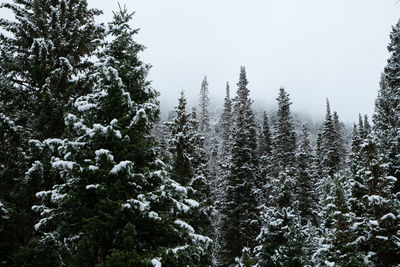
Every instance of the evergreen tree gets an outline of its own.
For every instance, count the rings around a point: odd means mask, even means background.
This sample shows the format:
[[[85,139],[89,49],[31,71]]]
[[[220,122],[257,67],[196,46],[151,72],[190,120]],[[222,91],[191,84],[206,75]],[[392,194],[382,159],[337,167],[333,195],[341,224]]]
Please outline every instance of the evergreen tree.
[[[54,186],[52,190],[36,193],[42,200],[42,205],[33,208],[41,213],[42,218],[35,227],[44,234],[41,243],[49,239],[54,241],[55,247],[63,247],[66,255],[59,255],[58,262],[54,262],[52,266],[66,265],[71,266],[141,266],[153,264],[202,266],[209,263],[208,249],[211,239],[196,233],[193,227],[182,218],[199,206],[198,202],[188,198],[186,188],[169,178],[166,166],[159,157],[159,150],[150,134],[153,125],[158,118],[159,108],[156,100],[157,92],[152,89],[146,78],[150,66],[140,62],[138,54],[144,47],[131,39],[138,31],[130,28],[129,22],[133,14],[129,14],[125,9],[121,9],[109,25],[110,42],[104,43],[104,48],[98,56],[99,60],[96,87],[93,92],[75,100],[76,114],[69,114],[65,119],[72,138],[64,140],[50,139],[46,142],[52,145],[60,155],[52,160],[52,168],[59,172],[64,182]]]
[[[332,177],[329,176],[324,179],[328,185],[323,199],[322,218],[322,222],[319,228],[318,236],[314,242],[316,243],[314,253],[311,259],[312,265],[319,266],[364,266],[362,259],[356,249],[356,245],[351,242],[354,235],[352,228],[354,220],[354,215],[351,211],[351,208],[349,203],[350,185],[348,181],[342,173],[337,173]]]
[[[296,168],[298,173],[297,176],[297,197],[299,205],[299,211],[301,219],[303,224],[310,222],[315,225],[317,222],[317,205],[318,200],[316,191],[316,185],[315,176],[313,172],[312,166],[313,158],[310,142],[308,128],[306,124],[303,124],[302,129],[302,133],[300,143],[296,155]]]
[[[208,110],[209,102],[210,101],[208,95],[209,92],[208,87],[207,77],[205,76],[202,82],[200,93],[200,109],[199,124],[199,128],[202,133],[205,133],[210,131],[210,125],[209,114]]]
[[[18,94],[25,102],[19,103],[15,101],[6,104],[13,105],[13,109],[18,109],[15,120],[18,125],[31,128],[34,135],[37,139],[61,136],[65,127],[63,118],[71,98],[90,92],[87,83],[91,81],[81,75],[89,71],[91,63],[88,58],[98,46],[103,34],[103,27],[94,22],[94,17],[102,13],[98,9],[87,9],[87,1],[83,0],[75,1],[27,1],[15,0],[14,3],[5,3],[1,6],[14,12],[16,23],[0,18],[0,27],[11,35],[0,35],[1,44],[1,64],[6,72]]]
[[[240,75],[238,84],[237,96],[234,100],[234,120],[232,134],[232,156],[226,196],[226,201],[223,212],[222,233],[222,238],[221,261],[222,266],[228,266],[234,263],[234,259],[239,256],[244,246],[252,247],[258,230],[258,220],[256,197],[254,193],[255,187],[257,159],[256,155],[257,147],[257,141],[256,128],[254,114],[251,107],[252,101],[249,97],[248,83],[245,68],[241,67]]]
[[[269,175],[272,171],[271,170],[272,166],[271,162],[272,142],[270,127],[268,117],[265,111],[263,114],[263,119],[260,131],[258,136],[259,170],[259,178],[257,182],[257,187],[259,190],[257,194],[261,205],[265,205],[268,197],[269,191],[268,189]]]
[[[230,96],[230,89],[229,84],[227,81],[226,88],[226,95],[224,101],[223,113],[222,114],[220,120],[221,129],[222,147],[223,152],[222,154],[226,156],[229,155],[230,151],[230,143],[232,123],[232,102]]]
[[[268,201],[268,205],[262,213],[263,224],[260,232],[257,238],[257,242],[258,246],[254,249],[257,261],[257,266],[302,266],[305,264],[303,254],[303,240],[305,237],[301,230],[301,223],[297,208],[297,204],[292,192],[296,190],[296,182],[293,177],[285,172],[280,172],[279,176],[271,178],[271,196]]]
[[[15,21],[0,19],[0,26],[6,34],[0,34],[0,80],[7,82],[1,85],[0,96],[1,131],[3,135],[2,145],[8,145],[0,164],[5,171],[0,172],[1,184],[8,184],[0,189],[0,201],[12,203],[12,210],[9,214],[9,224],[4,226],[4,233],[13,233],[1,237],[2,243],[7,249],[6,256],[1,255],[0,260],[12,265],[12,258],[21,258],[19,250],[24,248],[35,234],[33,224],[36,219],[31,207],[38,201],[34,194],[38,191],[51,188],[59,176],[50,170],[50,151],[46,147],[42,147],[39,140],[50,137],[60,137],[64,132],[64,114],[71,106],[71,99],[90,90],[92,80],[87,73],[91,71],[92,65],[89,59],[103,37],[103,26],[95,23],[94,18],[102,12],[94,9],[87,9],[87,1],[28,1],[16,0],[11,3],[3,3],[0,7],[8,9],[13,13]],[[36,257],[47,256],[46,250],[35,251]],[[14,262],[15,266],[23,266]],[[42,248],[47,247],[42,243]]]
[[[325,172],[332,177],[339,169],[341,161],[341,157],[339,144],[340,140],[340,130],[338,120],[333,118],[331,112],[330,107],[329,100],[327,100],[327,108],[325,120],[324,124],[323,124],[321,144],[322,152],[322,164],[325,168]]]
[[[352,193],[350,201],[352,208],[356,215],[352,229],[355,233],[352,243],[357,245],[357,250],[365,266],[393,266],[400,263],[400,238],[398,230],[400,225],[398,214],[399,208],[399,201],[392,192],[396,179],[386,175],[387,171],[383,162],[383,158],[379,155],[376,138],[372,135],[368,135],[363,142],[358,153],[353,159],[352,163],[356,172],[352,174]]]
[[[296,148],[296,136],[290,110],[291,103],[289,97],[284,88],[280,88],[279,95],[277,99],[278,103],[277,117],[275,122],[272,140],[273,148],[272,153],[272,157],[275,170],[270,176],[268,185],[269,199],[267,199],[267,204],[262,213],[263,224],[260,233],[257,238],[257,246],[255,250],[257,261],[257,266],[301,266],[305,264],[302,241],[303,237],[301,222],[298,209],[298,202],[295,194],[298,183],[296,176],[295,164]]]
[[[186,112],[186,99],[182,91],[181,96],[178,101],[178,105],[176,109],[176,120],[170,125],[172,136],[169,147],[172,157],[172,166],[171,173],[173,178],[180,182],[186,189],[189,197],[198,202],[198,210],[190,214],[185,220],[197,229],[200,234],[212,235],[211,224],[211,214],[213,211],[211,204],[210,187],[209,174],[207,166],[209,162],[207,153],[204,149],[204,138],[199,131],[199,123],[197,119],[197,114],[195,106],[190,114]]]
[[[271,134],[269,122],[266,112],[263,113],[263,118],[261,130],[259,137],[259,151],[260,157],[266,156],[270,155],[272,149],[271,140]]]
[[[380,152],[384,155],[384,159],[389,165],[389,175],[396,177],[398,181],[396,183],[394,188],[395,192],[399,192],[400,188],[400,159],[399,155],[400,147],[399,133],[400,125],[400,103],[399,99],[400,93],[400,87],[399,72],[400,74],[399,59],[400,51],[399,44],[400,28],[399,30],[400,20],[392,30],[390,37],[390,42],[388,46],[388,50],[390,54],[387,65],[381,77],[379,93],[375,103],[375,112],[373,116],[374,128],[379,141]]]
[[[276,116],[276,121],[274,125],[274,129],[272,142],[273,146],[273,161],[275,165],[275,171],[285,171],[286,168],[293,168],[295,160],[294,161],[296,146],[296,135],[294,130],[294,126],[290,112],[290,106],[292,103],[290,102],[289,95],[284,88],[280,88],[279,95],[277,99],[278,103],[278,108]]]

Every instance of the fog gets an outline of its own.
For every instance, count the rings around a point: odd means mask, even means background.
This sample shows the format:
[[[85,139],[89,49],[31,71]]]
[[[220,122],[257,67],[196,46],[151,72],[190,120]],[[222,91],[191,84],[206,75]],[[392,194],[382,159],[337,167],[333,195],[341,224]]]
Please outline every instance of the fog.
[[[284,86],[291,96],[294,111],[305,113],[317,119],[324,117],[326,97],[330,99],[332,109],[338,111],[340,117],[346,122],[356,121],[359,113],[372,114],[379,86],[379,78],[388,57],[387,46],[392,25],[396,24],[400,16],[400,5],[394,0],[253,0],[246,1],[230,0],[205,0],[199,1],[177,0],[126,0],[119,3],[136,12],[131,26],[141,28],[136,40],[148,47],[141,57],[144,61],[153,65],[149,76],[153,85],[161,94],[159,99],[163,111],[175,107],[180,90],[185,90],[190,105],[195,105],[198,101],[201,82],[204,76],[208,78],[211,102],[215,105],[220,105],[223,101],[226,80],[230,82],[233,93],[236,89],[240,65],[246,65],[251,95],[257,107],[268,110],[275,107],[275,100],[280,86]],[[99,22],[108,22],[112,17],[112,10],[119,8],[116,0],[89,0],[89,6],[104,10],[104,14],[99,18]]]

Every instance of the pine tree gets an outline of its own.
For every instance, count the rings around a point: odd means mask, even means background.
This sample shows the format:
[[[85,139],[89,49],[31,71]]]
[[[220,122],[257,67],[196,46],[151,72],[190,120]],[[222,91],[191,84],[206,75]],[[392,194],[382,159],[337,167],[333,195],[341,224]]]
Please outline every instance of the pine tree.
[[[170,126],[171,130],[172,138],[169,146],[172,154],[172,169],[171,173],[176,181],[185,186],[187,186],[190,182],[192,176],[193,178],[193,169],[191,165],[190,150],[191,148],[188,142],[187,137],[189,129],[189,113],[186,112],[186,98],[182,90],[176,109],[176,117],[173,124]]]
[[[184,265],[201,266],[209,263],[208,248],[211,239],[196,233],[193,227],[182,218],[198,207],[198,202],[188,198],[186,188],[169,178],[167,165],[160,159],[159,150],[150,134],[153,124],[157,121],[159,112],[156,91],[152,89],[146,78],[150,66],[140,62],[138,54],[144,47],[131,39],[138,31],[130,28],[129,22],[132,17],[125,9],[121,9],[109,25],[110,42],[105,42],[103,50],[98,54],[99,61],[96,76],[97,83],[93,92],[78,98],[75,102],[76,111],[65,118],[71,138],[64,140],[49,139],[46,143],[51,143],[60,154],[58,158],[53,158],[52,167],[59,172],[64,182],[54,186],[52,190],[36,193],[42,200],[42,205],[33,208],[41,213],[42,218],[35,227],[43,233],[43,241],[49,239],[54,240],[55,247],[63,247],[66,255],[59,255],[59,262],[53,262],[53,266],[65,265],[72,266],[141,266],[159,263],[168,266]]]
[[[5,3],[1,6],[10,10],[15,14],[16,23],[0,18],[0,26],[12,36],[0,35],[2,64],[14,86],[25,101],[21,103],[13,102],[14,108],[19,108],[18,117],[15,122],[24,127],[31,127],[36,138],[59,137],[65,128],[63,118],[70,98],[89,92],[87,84],[90,80],[81,78],[80,74],[86,73],[90,68],[91,63],[88,58],[97,47],[104,31],[102,26],[95,24],[94,17],[102,13],[98,9],[87,9],[87,1],[83,0],[75,1],[25,1],[15,0],[14,3]],[[36,116],[31,116],[32,112]]]
[[[296,146],[296,137],[294,129],[294,126],[290,112],[290,106],[292,103],[290,102],[289,95],[284,88],[280,88],[279,95],[277,99],[278,103],[278,108],[276,116],[276,121],[274,125],[274,129],[272,142],[273,146],[273,159],[275,166],[275,171],[285,171],[285,169],[294,167],[294,161]]]
[[[301,220],[298,209],[298,203],[295,193],[297,190],[298,182],[296,178],[296,162],[295,158],[296,154],[296,136],[290,110],[291,103],[289,97],[284,88],[280,88],[278,99],[278,107],[272,140],[273,149],[272,154],[274,173],[270,174],[268,186],[269,197],[267,204],[262,213],[263,224],[260,233],[257,238],[257,245],[255,252],[258,266],[300,266],[305,264],[305,260],[302,241],[304,237],[302,230]]]
[[[327,100],[327,108],[325,120],[323,126],[321,139],[322,143],[322,163],[328,175],[332,176],[339,170],[339,166],[341,162],[340,153],[340,146],[339,148],[340,136],[339,125],[338,120],[333,118],[331,112],[330,107],[329,100]]]
[[[352,228],[354,221],[354,213],[351,212],[351,208],[349,202],[350,186],[349,182],[342,173],[337,173],[332,177],[326,176],[327,190],[323,199],[322,216],[322,222],[318,230],[318,235],[315,239],[315,250],[311,260],[314,266],[363,266],[362,258],[356,249],[356,245],[351,242],[354,235]]]
[[[256,197],[254,193],[255,187],[257,160],[256,154],[257,148],[257,141],[256,128],[254,114],[251,107],[252,101],[249,97],[248,83],[245,68],[241,67],[240,75],[238,84],[237,96],[234,100],[234,120],[232,134],[232,156],[226,196],[226,201],[223,212],[222,233],[222,238],[221,261],[222,266],[228,266],[234,263],[234,259],[239,256],[244,246],[252,247],[258,230]]]
[[[399,264],[400,260],[400,255],[399,251],[400,245],[400,237],[398,231],[400,225],[400,221],[398,215],[399,205],[399,201],[392,192],[396,179],[386,175],[387,171],[383,163],[383,159],[378,152],[377,140],[373,135],[369,135],[364,139],[359,151],[353,159],[352,163],[356,172],[352,174],[352,192],[350,202],[355,213],[354,225],[352,229],[355,233],[352,243],[357,245],[357,250],[360,257],[366,266],[389,266]]]
[[[394,188],[395,192],[400,192],[400,159],[399,155],[400,147],[399,133],[400,125],[400,103],[399,99],[400,93],[400,84],[399,75],[400,71],[399,62],[400,47],[399,49],[400,21],[392,28],[390,36],[390,42],[388,46],[388,50],[390,54],[387,65],[381,77],[380,88],[375,104],[375,112],[373,116],[374,128],[379,141],[380,152],[384,155],[385,160],[389,165],[389,175],[396,177],[399,180],[396,183]]]
[[[268,187],[269,179],[269,175],[272,171],[271,155],[272,149],[272,141],[270,127],[268,117],[265,111],[263,114],[263,120],[259,130],[258,139],[259,175],[258,173],[259,178],[257,182],[257,188],[259,189],[257,193],[259,200],[260,205],[265,205],[268,197],[269,192]]]
[[[316,178],[312,168],[313,157],[312,152],[309,136],[308,127],[306,124],[303,124],[302,129],[302,133],[300,143],[296,155],[296,168],[298,173],[297,176],[297,192],[296,192],[299,205],[299,211],[301,219],[303,224],[310,222],[316,226],[317,220],[317,214],[316,216],[317,209],[318,199],[316,191]]]
[[[170,124],[172,134],[172,138],[169,146],[172,157],[172,167],[171,171],[172,177],[186,187],[189,197],[198,203],[198,211],[191,213],[185,220],[198,230],[200,234],[212,235],[211,222],[211,216],[213,209],[211,206],[210,185],[208,167],[209,162],[207,153],[204,148],[204,138],[199,130],[199,123],[197,119],[197,113],[194,106],[191,113],[186,113],[186,99],[183,91],[178,101],[178,105],[176,109],[176,118],[174,122]]]
[[[200,109],[199,124],[199,128],[202,133],[206,133],[210,131],[210,127],[209,114],[208,110],[209,102],[210,101],[208,95],[209,92],[208,87],[207,77],[205,76],[202,82],[200,93]]]
[[[226,95],[224,99],[224,103],[223,112],[220,119],[221,130],[222,146],[223,153],[222,154],[226,156],[230,154],[230,141],[232,126],[232,102],[230,96],[230,89],[229,84],[227,81],[226,88]]]
[[[64,114],[71,106],[71,99],[85,92],[89,92],[92,79],[86,73],[91,71],[92,65],[89,59],[103,37],[103,26],[95,24],[94,18],[102,12],[94,9],[87,9],[87,1],[26,1],[16,0],[11,3],[4,3],[0,6],[10,10],[16,18],[13,22],[0,18],[0,27],[8,34],[0,34],[0,66],[1,78],[8,82],[0,91],[0,113],[4,115],[0,131],[7,134],[3,137],[4,144],[13,145],[8,147],[6,157],[1,159],[0,165],[4,166],[5,173],[1,173],[0,181],[8,180],[8,185],[0,190],[9,190],[0,193],[0,198],[12,202],[13,206],[8,225],[4,231],[13,234],[1,239],[8,248],[6,257],[1,256],[0,261],[6,260],[7,264],[11,264],[10,258],[22,258],[15,255],[29,243],[34,235],[33,223],[36,219],[31,207],[37,200],[34,194],[38,191],[51,188],[58,176],[50,171],[50,150],[40,145],[40,141],[48,137],[60,137],[64,132]],[[44,250],[35,252],[37,257],[49,254]],[[42,243],[42,248],[47,247]]]

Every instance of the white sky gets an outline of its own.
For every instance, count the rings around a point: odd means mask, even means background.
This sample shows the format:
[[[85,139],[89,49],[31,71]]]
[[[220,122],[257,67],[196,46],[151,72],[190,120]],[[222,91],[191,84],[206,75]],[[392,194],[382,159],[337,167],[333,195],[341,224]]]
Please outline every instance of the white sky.
[[[229,80],[233,93],[236,89],[240,65],[246,65],[251,95],[257,105],[269,109],[276,106],[275,100],[280,86],[284,86],[291,96],[294,110],[307,113],[316,118],[323,118],[325,111],[325,98],[330,98],[332,109],[338,111],[340,117],[346,122],[358,120],[358,112],[372,114],[379,85],[379,77],[386,63],[388,55],[386,48],[389,41],[389,33],[400,17],[400,5],[395,0],[212,0],[119,0],[130,10],[136,12],[132,25],[136,28],[142,28],[136,40],[148,47],[142,55],[144,61],[153,65],[150,75],[153,85],[161,94],[160,98],[162,109],[171,108],[176,105],[180,90],[185,90],[190,105],[197,103],[201,82],[205,74],[208,77],[211,101],[215,104],[221,104],[224,96],[225,82]],[[112,11],[118,8],[118,2],[113,0],[89,0],[89,5],[103,10],[104,14],[99,18],[99,22],[108,22],[112,16]]]

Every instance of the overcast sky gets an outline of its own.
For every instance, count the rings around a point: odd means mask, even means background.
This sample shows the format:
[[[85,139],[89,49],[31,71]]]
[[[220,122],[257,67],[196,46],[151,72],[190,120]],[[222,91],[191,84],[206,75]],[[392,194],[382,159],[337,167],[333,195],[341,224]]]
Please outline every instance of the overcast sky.
[[[230,82],[233,94],[236,89],[240,65],[246,65],[251,95],[256,104],[268,110],[276,106],[275,100],[280,86],[284,86],[290,94],[293,104],[293,110],[307,113],[316,118],[323,118],[325,110],[325,98],[330,98],[332,109],[337,110],[341,118],[347,123],[358,119],[358,112],[372,114],[375,100],[379,87],[379,78],[388,57],[387,46],[392,25],[396,23],[400,17],[400,5],[395,0],[218,0],[119,0],[130,10],[136,12],[132,25],[136,28],[141,28],[137,41],[148,47],[142,55],[144,61],[153,65],[150,75],[153,85],[161,94],[160,99],[163,110],[175,106],[180,90],[184,89],[191,105],[197,103],[201,82],[205,74],[208,78],[211,102],[219,104],[223,101],[226,80]],[[108,22],[112,17],[112,11],[118,8],[118,1],[110,0],[89,0],[89,5],[103,10],[104,14],[99,18],[99,22]]]

